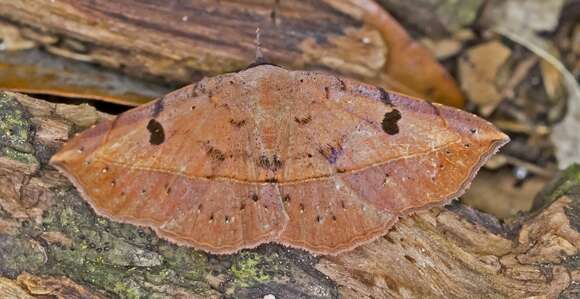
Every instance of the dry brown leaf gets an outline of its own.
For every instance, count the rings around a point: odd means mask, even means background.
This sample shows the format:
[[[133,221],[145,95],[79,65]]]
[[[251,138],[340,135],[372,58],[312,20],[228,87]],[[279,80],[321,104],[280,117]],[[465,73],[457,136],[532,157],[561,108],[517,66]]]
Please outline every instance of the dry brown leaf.
[[[534,177],[528,179],[520,185],[512,173],[508,170],[502,170],[488,171],[482,170],[474,181],[466,194],[462,196],[463,202],[470,206],[491,214],[503,219],[513,216],[520,211],[525,212],[531,208],[534,197],[542,188],[549,179],[542,177]]]
[[[552,101],[553,102],[557,102],[565,93],[562,73],[554,66],[544,59],[540,60],[540,66],[541,68],[543,81],[546,92]],[[558,59],[559,59],[559,55],[556,49],[554,49],[549,53]]]
[[[557,58],[550,54],[550,49],[552,49],[552,44],[548,41],[541,38],[528,29],[519,27],[504,27],[498,26],[494,30],[512,40],[524,46],[549,63],[559,71],[563,77],[563,82],[566,88],[568,97],[568,112],[564,119],[553,127],[551,138],[556,147],[556,155],[559,167],[563,169],[572,164],[580,161],[580,135],[577,133],[580,132],[580,88],[576,79]]]
[[[359,11],[350,6],[345,5],[343,0],[324,0],[330,4],[346,13],[360,15],[364,21],[379,29],[387,45],[388,51],[383,73],[372,83],[384,86],[399,92],[456,107],[462,107],[464,99],[453,79],[442,66],[438,63],[427,49],[419,43],[413,40],[399,23],[380,6],[371,0],[349,0]]]
[[[480,109],[482,115],[487,116],[491,114],[497,105],[503,98],[501,91],[497,85],[498,73],[511,54],[511,50],[498,41],[491,41],[469,49],[459,60],[459,75],[462,87],[469,99],[479,105]]]
[[[448,39],[433,40],[431,39],[422,39],[421,42],[424,45],[433,53],[436,58],[441,59],[445,59],[457,54],[461,50],[463,45],[461,41],[456,39],[450,38]]]

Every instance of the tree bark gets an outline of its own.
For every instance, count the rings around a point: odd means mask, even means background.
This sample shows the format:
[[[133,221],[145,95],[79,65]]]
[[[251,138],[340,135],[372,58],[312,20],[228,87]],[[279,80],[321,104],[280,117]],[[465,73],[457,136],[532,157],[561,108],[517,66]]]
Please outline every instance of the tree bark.
[[[117,223],[96,215],[67,180],[47,164],[49,158],[72,134],[111,116],[99,112],[87,105],[76,106],[50,103],[15,93],[1,92],[0,97],[0,276],[0,297],[19,298],[50,294],[62,298],[103,298],[107,297],[180,298],[260,298],[271,293],[277,298],[395,298],[422,297],[457,298],[515,298],[537,296],[573,298],[580,294],[580,277],[578,249],[580,245],[580,167],[576,166],[565,172],[537,198],[534,212],[517,218],[508,224],[503,224],[493,217],[457,203],[403,218],[387,235],[351,252],[334,257],[314,257],[305,252],[271,244],[227,256],[214,256],[185,247],[180,247],[159,239],[148,229]]]
[[[73,59],[100,64],[139,77],[151,78],[175,85],[188,84],[206,75],[213,75],[245,68],[256,60],[256,29],[260,28],[260,42],[264,56],[268,61],[293,69],[320,69],[349,76],[379,86],[450,105],[459,106],[463,105],[463,96],[450,76],[425,48],[413,41],[400,25],[372,0],[257,1],[253,0],[204,1],[66,0],[50,1],[14,0],[0,2],[0,20],[16,26],[25,42],[19,40],[18,45],[26,44],[26,39],[38,43],[51,53]]]

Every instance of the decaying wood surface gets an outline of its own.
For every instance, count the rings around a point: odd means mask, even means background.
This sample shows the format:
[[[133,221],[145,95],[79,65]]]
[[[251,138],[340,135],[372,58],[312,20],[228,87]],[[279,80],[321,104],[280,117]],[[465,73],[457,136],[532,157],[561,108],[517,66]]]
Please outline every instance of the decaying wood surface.
[[[446,298],[510,297],[515,298],[537,296],[574,298],[580,293],[579,249],[580,245],[580,170],[578,166],[569,169],[537,199],[535,212],[517,219],[508,225],[500,224],[495,218],[456,203],[445,209],[433,209],[401,220],[389,234],[352,252],[333,257],[313,257],[303,252],[274,245],[265,245],[233,255],[213,256],[184,247],[179,247],[159,239],[149,230],[97,217],[67,180],[46,164],[49,158],[72,134],[110,116],[99,113],[89,106],[75,106],[49,103],[14,93],[0,93],[0,276],[0,297],[30,298],[36,295],[52,295],[69,298],[145,297],[206,298],[230,297],[237,298],[260,298],[271,293],[278,298],[403,298],[428,296]]]
[[[15,27],[20,34],[17,40],[19,47],[33,47],[30,43],[40,45],[51,53],[72,59],[96,63],[140,77],[161,79],[168,83],[179,85],[188,84],[199,79],[204,75],[214,75],[243,68],[255,60],[255,34],[257,26],[261,28],[261,42],[265,57],[277,64],[293,69],[322,69],[354,77],[365,82],[450,105],[461,106],[464,99],[454,82],[441,65],[437,63],[427,50],[412,40],[402,27],[372,0],[261,1],[245,0],[213,1],[168,1],[161,5],[157,2],[128,0],[116,1],[61,0],[55,1],[15,0],[0,2],[0,21]]]

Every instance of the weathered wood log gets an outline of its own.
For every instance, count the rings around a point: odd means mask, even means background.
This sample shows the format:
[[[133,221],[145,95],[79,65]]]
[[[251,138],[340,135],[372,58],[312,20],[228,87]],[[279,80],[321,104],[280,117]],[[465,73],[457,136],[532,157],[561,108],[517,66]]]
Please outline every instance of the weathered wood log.
[[[46,94],[77,98],[98,99],[110,102],[127,105],[135,105],[142,104],[168,93],[175,88],[163,86],[150,82],[134,79],[124,75],[89,64],[75,61],[46,53],[38,49],[17,51],[0,51],[0,88],[35,94]],[[0,29],[5,28],[0,21]]]
[[[257,26],[261,28],[261,43],[265,57],[277,64],[293,69],[322,69],[354,77],[366,82],[450,105],[462,106],[463,98],[458,88],[442,66],[438,64],[428,51],[410,38],[402,27],[372,0],[259,1],[249,0],[215,1],[157,1],[65,0],[51,1],[16,0],[0,2],[0,19],[18,27],[23,38],[36,42],[52,53],[73,59],[93,62],[123,71],[134,76],[160,79],[173,84],[188,84],[205,76],[241,69],[255,60],[255,34]]]
[[[72,134],[110,116],[98,112],[86,105],[76,106],[50,103],[13,93],[1,92],[0,97],[0,277],[0,297],[25,297],[29,295],[50,294],[64,298],[140,297],[155,298],[167,297],[184,298],[260,298],[271,293],[277,298],[400,298],[416,297],[467,298],[491,297],[496,298],[540,296],[555,298],[559,296],[572,298],[580,293],[580,254],[580,166],[571,168],[538,198],[535,211],[503,225],[495,218],[457,203],[445,209],[435,209],[402,219],[386,236],[351,252],[334,257],[313,257],[304,252],[270,244],[228,256],[213,256],[185,247],[180,247],[159,239],[150,230],[114,222],[96,215],[67,180],[46,164],[48,159]]]

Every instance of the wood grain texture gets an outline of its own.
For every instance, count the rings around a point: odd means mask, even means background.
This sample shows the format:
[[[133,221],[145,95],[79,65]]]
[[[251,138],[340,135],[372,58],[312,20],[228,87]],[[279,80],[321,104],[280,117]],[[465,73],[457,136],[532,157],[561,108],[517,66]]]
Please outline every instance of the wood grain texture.
[[[265,57],[277,64],[294,69],[323,69],[350,76],[369,83],[449,105],[462,106],[463,96],[450,76],[422,46],[412,40],[402,27],[379,6],[369,0],[265,1],[240,0],[220,1],[147,1],[125,0],[119,1],[101,0],[95,1],[77,0],[46,1],[18,0],[0,2],[0,18],[20,26],[22,36],[37,42],[56,54],[97,63],[121,70],[135,76],[161,79],[169,83],[188,84],[202,77],[242,69],[254,60],[255,47],[254,43],[256,27],[261,27],[261,41]]]
[[[125,105],[133,106],[146,103],[170,91],[167,87],[132,79],[114,72],[108,72],[89,64],[85,64],[69,60],[34,49],[35,50],[0,52],[0,84],[4,89],[35,94],[47,94],[75,98],[99,99],[105,101]]]
[[[351,252],[334,257],[313,258],[304,252],[273,245],[265,245],[228,256],[215,256],[165,242],[147,229],[118,223],[96,215],[64,177],[47,165],[48,159],[75,132],[112,117],[97,113],[88,106],[58,105],[11,93],[0,93],[0,267],[0,294],[16,294],[42,289],[45,282],[65,276],[75,283],[109,298],[137,296],[144,297],[217,298],[224,296],[238,298],[261,298],[271,293],[278,298],[396,298],[421,297],[456,298],[517,298],[533,296],[575,298],[579,292],[580,273],[578,265],[580,199],[578,195],[578,165],[565,172],[538,198],[533,212],[503,225],[494,217],[457,204],[445,209],[436,208],[418,213],[397,223],[389,234]],[[43,278],[35,290],[26,281],[32,276]]]

